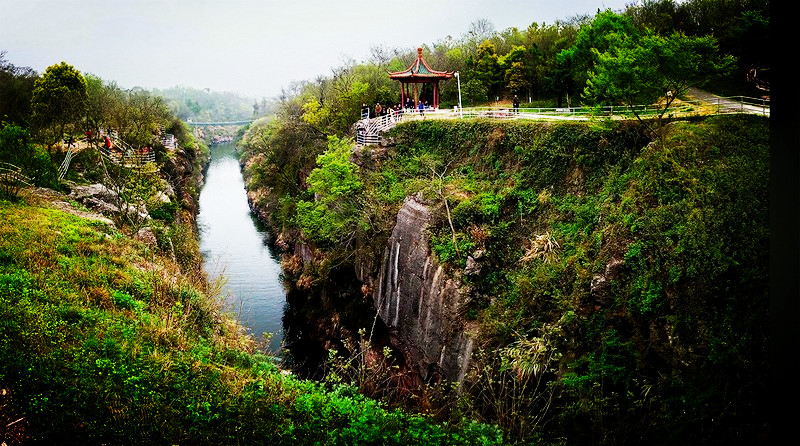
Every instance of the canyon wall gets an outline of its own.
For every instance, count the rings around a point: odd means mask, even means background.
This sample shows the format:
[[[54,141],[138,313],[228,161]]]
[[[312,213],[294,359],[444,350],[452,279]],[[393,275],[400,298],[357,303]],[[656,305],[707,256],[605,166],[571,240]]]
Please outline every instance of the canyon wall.
[[[460,278],[439,264],[430,251],[428,228],[435,219],[433,209],[416,196],[406,198],[397,215],[396,223],[387,242],[379,265],[374,265],[374,259],[359,258],[356,263],[357,277],[368,286],[378,314],[389,329],[393,344],[402,351],[408,364],[426,380],[443,379],[453,381],[461,381],[469,364],[475,336],[465,322],[461,312],[470,292],[461,286]]]

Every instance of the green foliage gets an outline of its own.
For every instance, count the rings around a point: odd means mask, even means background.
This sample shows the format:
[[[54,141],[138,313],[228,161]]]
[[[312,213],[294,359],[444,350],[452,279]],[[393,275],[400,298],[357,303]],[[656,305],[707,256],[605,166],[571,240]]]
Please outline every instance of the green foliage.
[[[491,99],[499,92],[502,87],[504,78],[499,57],[496,52],[496,47],[492,41],[487,40],[481,43],[476,50],[474,59],[467,61],[467,65],[470,70],[471,77],[479,81],[486,90]]]
[[[489,92],[488,88],[478,79],[471,79],[464,83],[463,89],[464,95],[470,105],[478,105],[488,100],[489,96],[488,97]]]
[[[268,357],[253,352],[253,343],[219,308],[213,297],[204,292],[202,279],[182,274],[169,260],[157,256],[104,224],[94,223],[51,210],[1,202],[0,211],[0,307],[0,386],[15,396],[12,410],[29,420],[28,440],[45,443],[204,444],[219,442],[247,444],[503,444],[502,433],[495,427],[474,423],[438,424],[429,418],[391,410],[344,387],[329,389],[282,374]]]
[[[463,268],[466,262],[467,256],[472,253],[475,248],[475,243],[468,238],[462,235],[457,235],[455,241],[449,232],[444,232],[439,235],[435,235],[431,237],[431,249],[436,255],[440,263],[452,263],[459,267]]]
[[[307,236],[317,241],[331,243],[343,242],[352,237],[359,210],[355,196],[363,187],[358,175],[358,167],[349,160],[352,150],[352,142],[331,136],[328,141],[328,149],[317,158],[317,166],[307,177],[308,192],[314,196],[313,201],[300,200],[297,204],[297,223]]]
[[[32,112],[31,107],[31,99],[35,81],[38,75],[35,71],[28,67],[18,67],[8,62],[5,58],[6,51],[0,51],[0,122],[6,122],[22,126],[26,126],[30,121]]]
[[[66,137],[80,132],[80,121],[87,106],[88,98],[86,81],[82,74],[72,66],[64,62],[47,68],[40,78],[35,81],[31,99],[32,103],[33,119],[37,126],[40,140],[47,145],[51,146]]]
[[[592,21],[581,28],[576,37],[574,44],[569,48],[561,51],[558,55],[559,62],[570,67],[572,77],[575,85],[580,86],[585,85],[587,73],[592,71],[598,61],[597,54],[605,52],[617,45],[617,40],[621,38],[635,38],[637,32],[629,18],[615,13],[609,9],[597,13]]]
[[[693,37],[680,33],[675,33],[668,37],[649,34],[639,37],[622,34],[613,34],[607,37],[609,44],[605,50],[593,48],[596,61],[587,81],[584,95],[594,103],[622,103],[632,108],[637,104],[648,104],[664,99],[658,118],[663,115],[674,99],[684,94],[690,86],[700,87],[729,71],[733,63],[733,58],[719,56],[715,39],[711,37]]]
[[[0,129],[0,162],[8,163],[21,169],[22,173],[32,180],[34,184],[41,186],[52,186],[55,181],[55,173],[47,154],[36,148],[25,129],[14,125],[3,125]]]

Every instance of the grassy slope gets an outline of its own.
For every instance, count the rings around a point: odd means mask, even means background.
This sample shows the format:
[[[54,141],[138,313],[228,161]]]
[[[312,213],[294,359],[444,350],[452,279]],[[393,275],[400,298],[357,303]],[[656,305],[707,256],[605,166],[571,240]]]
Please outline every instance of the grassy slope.
[[[632,127],[573,124],[465,122],[420,122],[398,127],[394,134],[399,143],[395,154],[371,174],[367,209],[394,208],[406,194],[421,192],[434,204],[447,197],[456,241],[444,214],[432,232],[431,250],[455,270],[463,269],[470,254],[483,250],[481,274],[462,279],[476,292],[466,316],[480,322],[484,352],[493,352],[472,377],[477,386],[472,408],[519,437],[529,438],[545,422],[550,435],[579,443],[613,442],[636,438],[655,443],[753,439],[767,432],[763,394],[766,385],[768,201],[768,119],[749,116],[721,116],[699,121],[673,123],[668,129],[665,147],[650,143]],[[598,277],[606,278],[606,288],[591,290]],[[519,391],[526,384],[542,384],[538,391]],[[541,392],[550,380],[558,385]],[[530,373],[537,366],[545,373]]]
[[[22,419],[1,434],[9,444],[21,439],[84,444],[360,444],[441,443],[490,444],[497,440],[496,430],[471,423],[464,430],[434,425],[424,418],[389,411],[343,387],[327,391],[312,383],[299,381],[280,372],[267,357],[254,353],[251,340],[241,335],[237,325],[219,312],[219,307],[203,277],[184,274],[173,261],[124,236],[105,223],[83,219],[45,206],[1,201],[0,206],[0,318],[0,423]]]

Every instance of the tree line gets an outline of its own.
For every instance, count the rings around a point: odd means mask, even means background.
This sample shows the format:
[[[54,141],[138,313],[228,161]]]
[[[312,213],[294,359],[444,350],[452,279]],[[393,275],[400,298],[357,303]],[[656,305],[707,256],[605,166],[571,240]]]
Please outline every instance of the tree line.
[[[549,24],[534,22],[524,29],[513,27],[498,31],[488,19],[475,20],[463,35],[456,38],[448,36],[430,44],[421,45],[425,58],[434,69],[460,72],[463,106],[509,101],[516,94],[524,106],[559,107],[613,103],[626,104],[635,99],[644,105],[665,95],[667,89],[681,88],[686,83],[713,82],[713,91],[725,94],[757,94],[746,75],[754,69],[769,67],[769,12],[769,0],[644,0],[619,12],[598,10],[596,15],[577,16]],[[358,117],[363,104],[395,104],[399,102],[399,88],[385,73],[406,69],[416,58],[416,48],[393,48],[374,45],[366,61],[345,60],[342,65],[332,68],[330,73],[286,86],[277,103],[295,101],[309,124],[323,133],[344,134]],[[458,105],[458,87],[455,81],[441,84],[440,99],[443,108]],[[650,72],[630,73],[633,67],[650,68]],[[708,75],[715,73],[726,75],[718,79]],[[698,60],[705,63],[696,67]]]
[[[54,172],[64,156],[63,148],[72,146],[80,139],[111,131],[122,141],[135,149],[145,148],[160,149],[157,137],[163,133],[171,133],[185,141],[189,132],[162,97],[138,87],[125,89],[116,84],[80,70],[65,62],[54,64],[40,74],[28,67],[19,67],[8,61],[3,51],[0,55],[0,134],[0,160],[21,168],[39,186],[57,187]]]
[[[530,105],[555,107],[566,104],[587,106],[657,104],[655,118],[636,115],[652,135],[658,137],[663,129],[662,118],[672,102],[684,94],[690,86],[707,86],[714,91],[743,94],[752,91],[753,86],[747,83],[747,73],[753,67],[769,67],[768,53],[762,50],[769,45],[769,2],[762,0],[689,0],[681,2],[670,0],[647,0],[618,12],[608,10],[547,24],[534,22],[524,30],[512,27],[498,32],[487,19],[475,20],[460,38],[446,37],[431,45],[422,45],[424,57],[434,69],[460,72],[464,105],[484,104],[515,95],[524,97]],[[245,153],[264,153],[272,170],[261,172],[254,166],[251,183],[270,187],[277,196],[301,197],[305,191],[305,180],[314,167],[318,155],[327,149],[330,137],[349,135],[365,104],[393,104],[399,101],[399,87],[386,73],[405,69],[417,58],[417,50],[373,46],[368,61],[360,63],[351,60],[331,69],[332,73],[286,86],[275,102],[273,120],[253,124],[244,140]],[[457,82],[449,81],[441,85],[441,107],[458,104]],[[278,205],[270,217],[279,221],[294,220],[292,205]]]

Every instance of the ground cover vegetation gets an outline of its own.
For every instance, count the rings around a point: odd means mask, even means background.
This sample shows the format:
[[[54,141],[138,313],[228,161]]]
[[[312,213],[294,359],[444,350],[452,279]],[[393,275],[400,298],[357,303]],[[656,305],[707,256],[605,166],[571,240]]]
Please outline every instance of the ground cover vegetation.
[[[622,123],[599,119],[586,123],[507,122],[484,120],[407,122],[388,133],[389,147],[356,149],[348,156],[342,145],[364,104],[393,104],[397,93],[384,71],[406,68],[417,52],[376,47],[371,61],[336,68],[333,76],[293,85],[278,102],[275,115],[255,122],[242,137],[241,158],[251,203],[287,245],[297,241],[316,248],[312,261],[287,263],[287,276],[297,288],[323,288],[362,255],[379,258],[404,198],[415,195],[438,213],[430,234],[430,252],[473,293],[463,318],[479,326],[480,346],[459,394],[442,387],[420,387],[413,397],[397,400],[398,392],[375,392],[377,379],[398,387],[409,383],[384,379],[384,372],[351,378],[368,395],[392,394],[392,402],[447,418],[471,418],[499,424],[512,442],[542,444],[693,444],[764,441],[767,435],[767,375],[768,117],[722,116],[677,120],[662,114]],[[422,49],[433,68],[460,71],[467,103],[488,104],[515,94],[543,106],[633,104],[637,99],[662,104],[683,94],[688,86],[705,85],[714,91],[742,94],[754,92],[744,81],[749,68],[770,66],[761,49],[768,48],[768,2],[699,1],[646,1],[621,13],[600,10],[596,16],[495,32],[487,21],[477,21],[461,39],[448,38]],[[654,55],[675,62],[701,56],[708,65],[693,63],[676,73],[651,71],[660,61],[637,59]],[[458,103],[454,84],[442,84],[443,107]],[[478,273],[463,273],[479,252],[481,268]],[[336,299],[363,299],[361,292]]]
[[[158,95],[139,89],[126,90],[62,62],[40,75],[2,60],[3,121],[0,130],[0,161],[14,168],[14,176],[0,170],[3,187],[0,199],[0,426],[0,441],[6,444],[448,444],[501,444],[502,432],[495,427],[474,422],[434,423],[430,417],[405,413],[364,397],[349,385],[324,386],[287,375],[221,307],[220,284],[206,281],[194,221],[208,150]],[[155,152],[154,162],[115,160],[101,154],[103,143],[84,136],[114,132],[117,145],[137,151],[146,148]],[[112,207],[96,209],[69,194],[85,185],[102,185]],[[63,179],[59,179],[59,169],[71,149],[77,149]],[[177,147],[164,145],[163,135],[175,135]]]
[[[34,195],[16,203],[0,201],[0,214],[4,223],[0,231],[0,295],[2,318],[0,325],[0,385],[3,389],[0,412],[7,444],[34,442],[69,444],[404,444],[498,444],[501,434],[494,428],[475,423],[453,426],[432,424],[428,418],[387,409],[377,402],[368,400],[347,385],[331,389],[281,373],[272,358],[258,353],[252,338],[233,320],[221,313],[214,283],[209,285],[197,270],[188,270],[166,253],[132,240],[106,222],[91,221],[42,205]],[[15,431],[8,424],[22,418]]]

